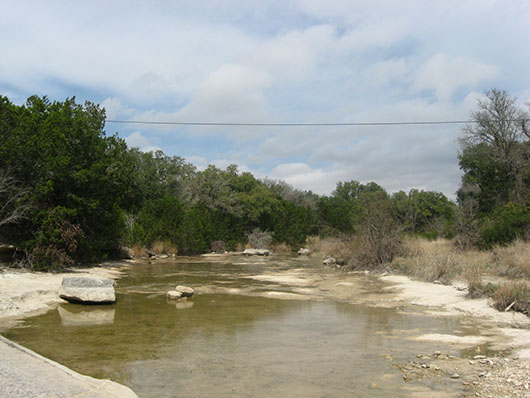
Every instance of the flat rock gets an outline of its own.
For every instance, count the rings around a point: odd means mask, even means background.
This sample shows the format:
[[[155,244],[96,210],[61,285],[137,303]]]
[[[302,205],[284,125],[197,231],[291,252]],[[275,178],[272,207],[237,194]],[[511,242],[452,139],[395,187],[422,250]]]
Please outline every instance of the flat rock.
[[[270,255],[271,252],[267,249],[245,249],[242,253],[242,254],[247,255],[251,255],[266,256]]]
[[[68,277],[63,279],[62,283],[59,289],[59,297],[69,302],[83,304],[108,304],[116,302],[116,299],[114,285],[114,280],[101,278],[89,277]]]
[[[189,297],[193,296],[194,292],[194,289],[190,287],[178,285],[176,288],[176,291],[180,293],[182,297]]]

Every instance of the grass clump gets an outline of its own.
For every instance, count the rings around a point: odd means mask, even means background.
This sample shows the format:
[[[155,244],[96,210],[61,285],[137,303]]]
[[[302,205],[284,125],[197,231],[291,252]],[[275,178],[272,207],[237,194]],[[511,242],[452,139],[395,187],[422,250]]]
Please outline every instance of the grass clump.
[[[514,310],[515,311],[524,313],[528,315],[530,311],[530,288],[526,282],[512,282],[500,283],[491,295],[493,302],[493,306],[500,311]]]
[[[177,247],[171,243],[166,241],[155,241],[151,246],[151,250],[154,254],[159,255],[165,254],[166,255],[175,255],[179,252],[178,251]]]

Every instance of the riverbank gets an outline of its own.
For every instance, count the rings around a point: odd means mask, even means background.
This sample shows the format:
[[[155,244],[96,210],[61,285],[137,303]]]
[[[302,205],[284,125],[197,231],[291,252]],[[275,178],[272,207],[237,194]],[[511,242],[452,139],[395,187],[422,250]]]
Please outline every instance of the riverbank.
[[[0,267],[0,331],[14,326],[23,318],[44,313],[56,307],[60,303],[65,301],[58,297],[58,291],[64,277],[75,276],[90,276],[114,279],[118,279],[129,264],[125,262],[108,263],[92,268],[76,268],[63,273],[30,272],[30,271],[4,267]]]

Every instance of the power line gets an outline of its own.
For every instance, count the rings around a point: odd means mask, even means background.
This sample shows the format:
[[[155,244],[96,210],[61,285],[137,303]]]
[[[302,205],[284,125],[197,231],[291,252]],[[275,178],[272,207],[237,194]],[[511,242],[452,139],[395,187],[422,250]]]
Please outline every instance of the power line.
[[[439,125],[458,124],[477,123],[477,121],[467,120],[433,121],[416,121],[394,122],[355,122],[333,123],[273,123],[219,122],[190,122],[168,121],[153,121],[131,120],[106,120],[106,123],[133,124],[164,125],[200,126],[233,126],[256,127],[312,127],[335,126],[389,126],[412,125]],[[518,120],[511,120],[508,122],[525,122],[525,119],[520,119]]]

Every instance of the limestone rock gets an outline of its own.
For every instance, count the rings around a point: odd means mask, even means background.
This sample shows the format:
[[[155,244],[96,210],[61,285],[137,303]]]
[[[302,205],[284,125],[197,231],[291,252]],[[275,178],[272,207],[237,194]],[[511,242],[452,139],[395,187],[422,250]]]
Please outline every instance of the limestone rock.
[[[89,277],[68,277],[63,279],[62,283],[59,290],[59,297],[69,302],[83,304],[105,304],[114,303],[116,300],[114,285],[114,280],[101,278]]]
[[[189,297],[193,296],[194,293],[194,289],[190,287],[178,285],[176,288],[176,291],[181,293],[181,296],[184,297]]]
[[[327,258],[322,262],[326,265],[332,265],[336,264],[336,260],[332,257],[329,257]]]
[[[167,294],[167,298],[173,300],[177,300],[184,296],[183,295],[180,291],[168,291]]]
[[[245,249],[242,253],[242,254],[247,255],[251,255],[266,256],[270,255],[271,252],[269,250],[265,249]]]

